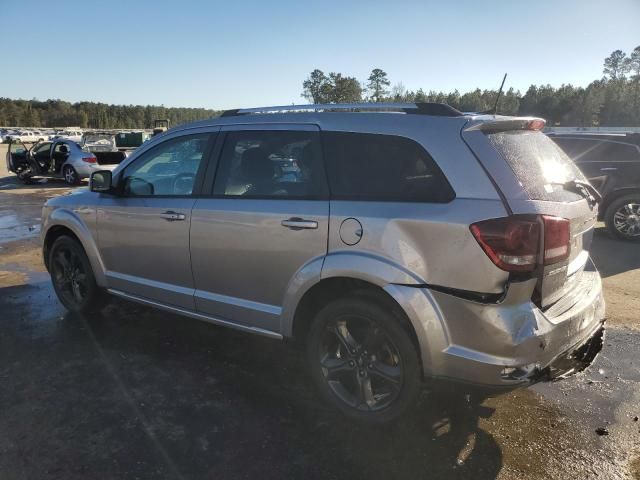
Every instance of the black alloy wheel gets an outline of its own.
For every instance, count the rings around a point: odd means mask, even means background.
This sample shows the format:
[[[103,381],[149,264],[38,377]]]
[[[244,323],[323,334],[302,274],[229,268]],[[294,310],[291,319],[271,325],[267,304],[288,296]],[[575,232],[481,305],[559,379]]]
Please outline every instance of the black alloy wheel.
[[[91,312],[99,310],[104,304],[107,295],[96,283],[90,263],[82,247],[75,239],[65,236],[61,236],[54,243],[50,250],[48,267],[52,278],[54,289],[61,303],[69,310],[75,312]]]
[[[326,398],[348,416],[373,424],[384,423],[404,413],[418,396],[421,382],[419,360],[415,347],[401,321],[390,310],[369,300],[354,298],[333,301],[320,311],[314,320],[308,336],[308,357],[315,381]]]

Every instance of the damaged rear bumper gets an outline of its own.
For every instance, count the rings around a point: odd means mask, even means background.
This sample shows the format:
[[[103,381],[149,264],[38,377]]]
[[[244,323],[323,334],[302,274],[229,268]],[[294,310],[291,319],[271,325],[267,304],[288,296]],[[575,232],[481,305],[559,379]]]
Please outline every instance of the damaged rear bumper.
[[[563,379],[580,372],[584,370],[592,364],[603,347],[606,333],[603,324],[583,343],[557,357],[553,362],[543,369],[537,369],[530,379],[532,383],[543,381],[553,381]]]
[[[396,286],[387,290],[403,305],[415,329],[420,346],[425,378],[441,384],[451,383],[479,387],[485,391],[502,391],[527,386],[540,381],[560,379],[584,370],[593,362],[603,345],[605,309],[601,280],[597,270],[585,271],[573,294],[547,310],[540,309],[529,300],[536,281],[511,285],[504,299],[499,303],[482,303],[431,290]]]

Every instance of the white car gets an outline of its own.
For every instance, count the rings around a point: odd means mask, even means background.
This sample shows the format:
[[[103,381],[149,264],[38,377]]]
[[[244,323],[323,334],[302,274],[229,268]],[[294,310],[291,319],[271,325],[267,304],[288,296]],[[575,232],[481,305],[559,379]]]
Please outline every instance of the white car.
[[[51,139],[67,139],[79,143],[81,142],[83,133],[79,130],[67,129],[61,132],[60,132]]]
[[[46,140],[46,136],[43,135],[38,132],[37,134],[32,131],[19,131],[13,134],[7,135],[7,141],[13,142],[20,141],[27,143],[35,143],[39,141]]]

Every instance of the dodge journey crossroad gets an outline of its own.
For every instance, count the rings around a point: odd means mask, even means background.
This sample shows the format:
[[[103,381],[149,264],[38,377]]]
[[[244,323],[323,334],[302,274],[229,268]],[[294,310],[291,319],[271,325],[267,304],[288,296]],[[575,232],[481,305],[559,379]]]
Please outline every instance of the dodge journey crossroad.
[[[111,295],[208,322],[278,339],[292,338],[304,345],[310,375],[327,401],[350,417],[371,423],[389,422],[413,405],[426,382],[503,391],[569,375],[587,367],[601,349],[604,332],[604,306],[600,276],[588,256],[598,209],[596,191],[561,149],[542,132],[543,119],[462,113],[444,104],[340,104],[259,108],[227,111],[220,117],[174,128],[144,144],[114,170],[93,173],[89,190],[51,199],[44,205],[42,232],[44,258],[59,300],[70,311],[87,314],[100,308]]]

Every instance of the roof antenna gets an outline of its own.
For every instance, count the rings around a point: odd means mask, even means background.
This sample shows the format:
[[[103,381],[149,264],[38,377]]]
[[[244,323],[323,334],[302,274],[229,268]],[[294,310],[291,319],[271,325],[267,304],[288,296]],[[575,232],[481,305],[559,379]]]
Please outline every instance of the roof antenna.
[[[494,115],[498,113],[498,103],[500,100],[501,95],[502,97],[502,87],[504,87],[504,82],[507,78],[507,74],[505,73],[503,78],[502,76],[502,82],[500,85],[500,90],[498,90],[498,95],[496,98],[496,102],[492,109],[487,112],[487,113]]]
[[[496,98],[495,103],[493,108],[485,111],[480,112],[478,113],[485,114],[493,114],[493,115],[497,114],[497,110],[499,102],[500,99],[503,91],[504,84],[506,80],[507,76],[507,73],[505,73],[500,87]]]

